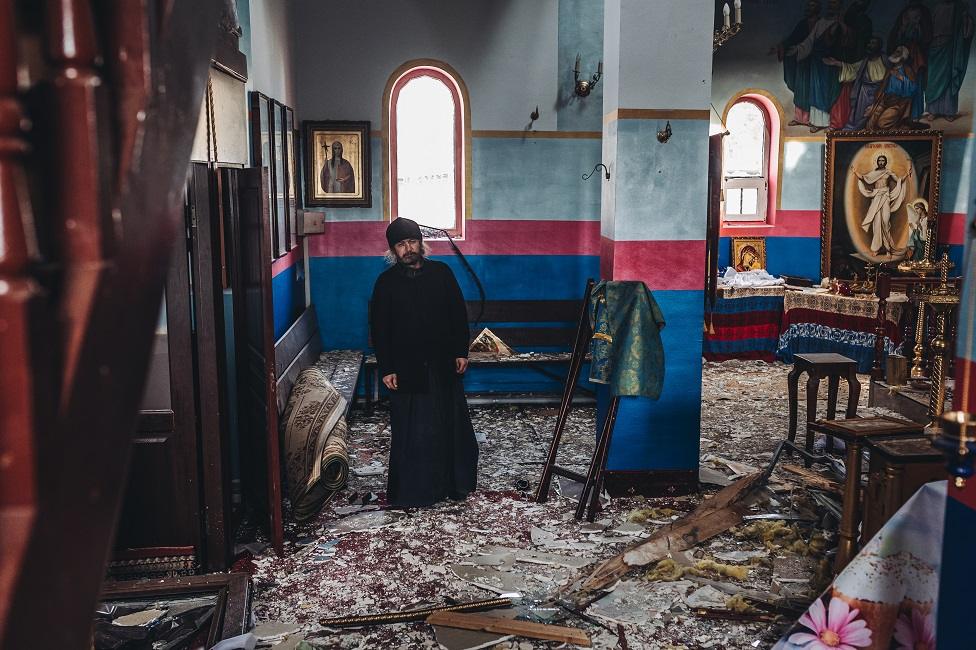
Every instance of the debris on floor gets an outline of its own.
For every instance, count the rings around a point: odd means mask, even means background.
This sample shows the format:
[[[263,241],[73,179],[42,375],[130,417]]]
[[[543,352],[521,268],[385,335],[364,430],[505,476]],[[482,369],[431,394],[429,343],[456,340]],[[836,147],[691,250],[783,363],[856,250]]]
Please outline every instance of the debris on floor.
[[[580,484],[557,476],[549,501],[537,505],[532,498],[548,449],[557,409],[543,406],[489,406],[470,409],[480,448],[479,488],[463,502],[445,502],[426,509],[391,510],[385,501],[386,460],[391,442],[387,410],[353,411],[348,442],[352,469],[348,486],[314,519],[299,525],[287,519],[285,555],[255,545],[253,611],[260,630],[270,622],[293,621],[288,633],[261,639],[264,647],[303,636],[296,648],[493,648],[505,650],[557,647],[557,642],[526,638],[508,630],[488,632],[427,625],[423,619],[436,609],[506,597],[513,599],[490,615],[582,630],[596,648],[714,648],[723,650],[770,647],[810,602],[836,540],[830,507],[837,503],[836,476],[811,468],[825,483],[782,468],[797,458],[783,458],[764,489],[755,477],[768,465],[787,428],[787,365],[745,361],[703,364],[701,493],[685,497],[621,498],[604,501],[594,524],[572,518]],[[558,458],[559,465],[585,474],[595,438],[595,408],[579,407],[570,412]],[[334,622],[379,613],[421,612],[395,624],[338,625]],[[867,391],[863,391],[859,415],[886,412],[866,408]],[[669,570],[669,581],[647,579]],[[781,517],[742,521],[743,515]],[[846,399],[846,386],[841,385],[839,403]]]

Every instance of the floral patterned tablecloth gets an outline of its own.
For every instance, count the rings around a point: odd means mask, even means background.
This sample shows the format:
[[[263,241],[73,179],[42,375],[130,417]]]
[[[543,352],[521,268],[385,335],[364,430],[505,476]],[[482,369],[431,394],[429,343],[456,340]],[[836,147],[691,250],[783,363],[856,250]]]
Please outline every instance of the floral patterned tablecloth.
[[[794,355],[800,353],[835,353],[844,355],[858,362],[858,372],[870,372],[874,357],[875,332],[877,327],[878,299],[873,296],[848,297],[808,290],[787,292],[784,298],[782,325],[778,343],[777,356],[787,363],[792,363]],[[883,354],[900,353],[903,338],[900,323],[908,297],[903,294],[892,293],[887,302]]]
[[[946,494],[946,481],[926,484],[887,522],[775,646],[775,650],[887,650],[891,648],[917,650],[936,650],[935,628]]]

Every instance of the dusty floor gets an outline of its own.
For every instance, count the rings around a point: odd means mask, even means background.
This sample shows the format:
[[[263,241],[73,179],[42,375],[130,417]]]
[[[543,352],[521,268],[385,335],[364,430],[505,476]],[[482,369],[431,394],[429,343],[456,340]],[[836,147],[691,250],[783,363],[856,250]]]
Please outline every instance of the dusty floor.
[[[312,524],[287,529],[286,556],[279,558],[267,552],[254,559],[254,611],[257,621],[295,623],[299,635],[316,648],[438,648],[432,628],[422,623],[343,629],[324,628],[318,621],[327,617],[378,613],[489,598],[500,592],[518,591],[525,595],[523,612],[553,593],[557,586],[586,573],[589,564],[611,556],[700,503],[702,496],[660,499],[614,499],[598,517],[599,526],[584,526],[572,518],[573,500],[555,495],[544,505],[531,499],[549,443],[556,410],[538,407],[488,407],[471,409],[475,430],[482,437],[478,491],[462,503],[449,502],[429,509],[405,511],[383,510],[389,431],[386,411],[354,413],[350,444],[352,469],[348,488],[329,504]],[[715,559],[747,569],[744,579],[709,572],[669,582],[647,580],[647,576],[632,575],[612,593],[589,607],[586,613],[605,625],[606,629],[545,608],[533,612],[539,619],[584,629],[598,648],[769,648],[792,620],[749,622],[703,618],[692,607],[726,608],[725,596],[702,584],[702,579],[767,593],[813,593],[809,582],[821,553],[806,558],[783,548],[792,538],[760,539],[752,525],[725,533],[691,551],[684,560]],[[767,463],[787,427],[786,365],[734,361],[704,364],[701,450],[704,466],[732,478]],[[585,471],[593,445],[594,409],[585,407],[573,411],[558,462]],[[816,511],[806,492],[778,471],[772,484],[774,501],[754,505],[755,513]],[[487,648],[542,648],[559,644],[512,639]],[[548,554],[532,562],[524,561],[527,549]],[[868,415],[866,377],[859,414]],[[799,528],[800,538],[809,541],[816,528]],[[528,493],[517,488],[520,478],[529,481]],[[842,385],[839,403],[846,403],[846,388]],[[706,495],[719,488],[706,485]]]

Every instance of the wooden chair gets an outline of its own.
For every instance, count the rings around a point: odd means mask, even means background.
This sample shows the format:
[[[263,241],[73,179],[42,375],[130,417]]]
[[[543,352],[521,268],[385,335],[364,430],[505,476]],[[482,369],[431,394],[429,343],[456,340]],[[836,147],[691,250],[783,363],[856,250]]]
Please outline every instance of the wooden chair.
[[[817,421],[818,396],[820,381],[826,377],[828,384],[827,419],[832,421],[835,417],[839,384],[841,377],[846,379],[849,391],[845,417],[854,419],[859,400],[860,390],[860,383],[857,377],[857,362],[842,355],[831,353],[805,353],[795,355],[794,365],[788,375],[789,417],[788,441],[795,442],[798,423],[798,388],[799,376],[805,372],[808,376],[806,388],[806,433],[805,448],[808,453],[812,453],[814,440],[811,425]],[[833,449],[833,439],[827,435],[827,450]],[[810,461],[806,459],[806,466],[810,467]]]

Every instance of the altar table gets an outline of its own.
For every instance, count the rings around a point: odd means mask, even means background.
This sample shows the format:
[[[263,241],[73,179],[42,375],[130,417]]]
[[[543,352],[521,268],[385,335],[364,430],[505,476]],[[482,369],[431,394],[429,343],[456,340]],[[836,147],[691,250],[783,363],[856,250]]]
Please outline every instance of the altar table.
[[[709,361],[723,361],[729,359],[758,359],[771,362],[776,358],[777,342],[781,325],[785,290],[783,286],[748,288],[719,287],[714,307],[706,307],[703,343],[703,357]]]
[[[831,294],[817,290],[787,291],[784,298],[782,324],[776,356],[791,364],[796,353],[838,353],[858,362],[858,372],[865,373],[870,372],[874,358],[875,336],[877,326],[878,298],[872,295],[849,297]],[[893,293],[887,300],[886,319],[884,330],[883,354],[900,353],[903,337],[900,324],[907,298],[904,294]]]

